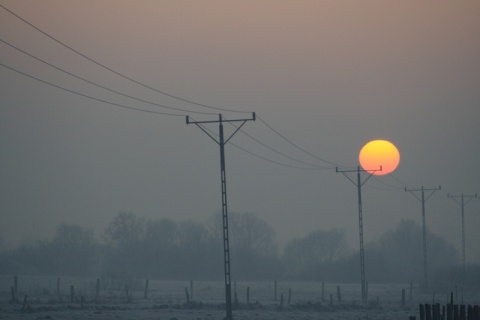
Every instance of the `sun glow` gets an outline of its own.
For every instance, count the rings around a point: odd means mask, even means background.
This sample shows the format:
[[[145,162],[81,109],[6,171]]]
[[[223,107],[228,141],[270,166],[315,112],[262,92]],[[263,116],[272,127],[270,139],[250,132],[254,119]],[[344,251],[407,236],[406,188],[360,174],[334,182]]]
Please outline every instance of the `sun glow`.
[[[397,167],[400,161],[400,154],[398,150],[395,145],[388,141],[384,140],[373,140],[364,145],[360,151],[359,156],[359,162],[363,169],[375,175],[385,175],[390,173],[394,171]],[[379,170],[381,166],[382,170]]]

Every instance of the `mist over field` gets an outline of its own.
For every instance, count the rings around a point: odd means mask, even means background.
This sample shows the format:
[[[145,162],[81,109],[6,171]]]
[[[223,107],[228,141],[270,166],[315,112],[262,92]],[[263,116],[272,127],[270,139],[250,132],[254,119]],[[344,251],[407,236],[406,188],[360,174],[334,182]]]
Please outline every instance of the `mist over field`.
[[[26,242],[16,250],[2,250],[0,254],[0,274],[55,275],[101,277],[123,279],[140,279],[145,278],[169,280],[221,280],[223,273],[223,257],[221,216],[215,214],[202,223],[187,220],[181,221],[166,218],[151,220],[126,211],[117,214],[101,234],[95,234],[94,230],[76,225],[61,224],[57,226],[54,236],[37,242]],[[230,213],[230,243],[232,280],[273,280],[343,282],[357,283],[360,279],[358,250],[348,246],[344,229],[317,230],[279,246],[274,229],[266,222],[253,213]],[[385,233],[377,240],[366,244],[366,260],[367,280],[372,283],[423,283],[423,275],[422,229],[414,221],[404,220],[393,229]],[[467,265],[468,282],[463,279],[457,249],[443,238],[428,231],[428,258],[430,278],[436,286],[463,283],[468,286],[479,285],[479,266]]]

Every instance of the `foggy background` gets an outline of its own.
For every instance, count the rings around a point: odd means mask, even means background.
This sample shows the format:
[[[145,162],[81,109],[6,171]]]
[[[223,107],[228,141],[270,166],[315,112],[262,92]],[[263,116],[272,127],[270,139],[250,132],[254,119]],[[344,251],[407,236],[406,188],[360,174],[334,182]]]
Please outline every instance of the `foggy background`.
[[[69,93],[0,66],[0,228],[3,248],[15,248],[24,243],[53,237],[61,222],[93,229],[98,239],[119,212],[129,212],[149,220],[165,218],[202,223],[221,210],[219,146],[195,126],[185,124],[185,114],[197,120],[216,120],[220,112],[228,119],[249,118],[254,111],[261,118],[246,124],[225,147],[229,212],[251,212],[271,226],[280,247],[315,230],[342,229],[350,250],[358,251],[357,190],[334,166],[357,167],[360,148],[371,139],[386,139],[396,144],[402,157],[395,174],[371,179],[362,188],[365,242],[371,242],[397,227],[402,220],[412,220],[421,226],[421,203],[403,189],[442,186],[426,203],[427,227],[433,233],[446,239],[461,252],[461,225],[460,206],[446,196],[480,192],[479,110],[480,92],[480,3],[474,0],[457,2],[309,1],[244,1],[240,2],[196,1],[131,2],[127,1],[1,1],[1,5],[62,42],[114,70],[161,91],[209,106],[246,113],[221,111],[179,101],[128,81],[73,53],[0,7],[0,39],[78,76],[122,93],[189,112],[164,109],[109,92],[60,72],[0,41],[1,64],[76,92],[134,108],[182,115],[177,117],[130,110]],[[480,201],[474,198],[465,208],[467,263],[480,262]],[[282,136],[314,156],[301,151]],[[236,129],[225,124],[227,133]],[[216,124],[207,128],[219,132]]]

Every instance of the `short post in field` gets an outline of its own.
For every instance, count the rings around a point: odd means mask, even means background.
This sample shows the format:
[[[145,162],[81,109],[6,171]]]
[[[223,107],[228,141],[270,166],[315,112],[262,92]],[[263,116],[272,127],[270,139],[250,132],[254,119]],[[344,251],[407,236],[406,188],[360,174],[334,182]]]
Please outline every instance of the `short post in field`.
[[[185,289],[186,303],[189,304],[190,302],[190,296],[188,291],[188,287],[185,287]]]
[[[74,302],[75,292],[74,287],[72,284],[70,287],[70,302],[72,303]]]
[[[190,295],[192,300],[194,300],[193,291],[193,280],[190,280]]]
[[[100,290],[100,280],[101,279],[97,278],[96,283],[95,299],[95,302],[98,302],[99,298]]]
[[[274,284],[274,301],[277,301],[277,282],[275,279]]]
[[[15,294],[19,293],[18,292],[18,277],[16,274],[14,277],[14,284],[13,286]]]
[[[147,299],[149,285],[149,281],[147,278],[145,282],[144,295],[144,299]]]

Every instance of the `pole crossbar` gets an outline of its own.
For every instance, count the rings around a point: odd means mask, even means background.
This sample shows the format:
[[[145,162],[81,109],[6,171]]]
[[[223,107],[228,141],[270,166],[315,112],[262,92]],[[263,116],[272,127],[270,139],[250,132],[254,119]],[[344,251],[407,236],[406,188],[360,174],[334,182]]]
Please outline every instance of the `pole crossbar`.
[[[252,113],[252,118],[248,119],[240,119],[228,120],[223,118],[221,114],[219,114],[219,120],[197,121],[190,121],[189,116],[186,116],[186,124],[194,124],[198,127],[220,146],[221,186],[222,210],[223,251],[224,257],[224,269],[225,289],[226,311],[226,319],[229,320],[233,319],[231,293],[231,279],[230,268],[231,264],[230,257],[229,241],[228,218],[227,193],[226,182],[225,153],[225,145],[240,129],[247,121],[255,121],[255,113]],[[225,140],[223,124],[225,122],[242,122],[242,124]],[[219,133],[218,140],[211,134],[201,126],[204,124],[210,124],[212,123],[219,123]]]
[[[407,189],[405,186],[405,192],[408,192],[414,196],[418,200],[422,203],[422,219],[423,241],[423,255],[424,277],[424,286],[425,290],[428,290],[428,275],[427,252],[426,229],[425,204],[425,203],[436,191],[441,190],[441,185],[437,188],[426,188],[422,187],[418,189]],[[421,197],[418,197],[414,192],[421,192]],[[425,191],[431,192],[425,198]]]
[[[359,228],[360,259],[361,288],[362,301],[366,306],[367,302],[367,286],[366,282],[365,261],[364,246],[363,223],[363,215],[362,202],[361,189],[362,185],[368,181],[375,172],[382,170],[382,166],[378,169],[372,170],[367,170],[361,169],[359,165],[355,170],[351,169],[340,170],[337,166],[336,169],[336,173],[341,173],[350,181],[357,187],[358,199]],[[366,172],[370,175],[362,182],[360,172]],[[357,173],[357,181],[351,178],[347,173],[351,173],[353,172]]]

